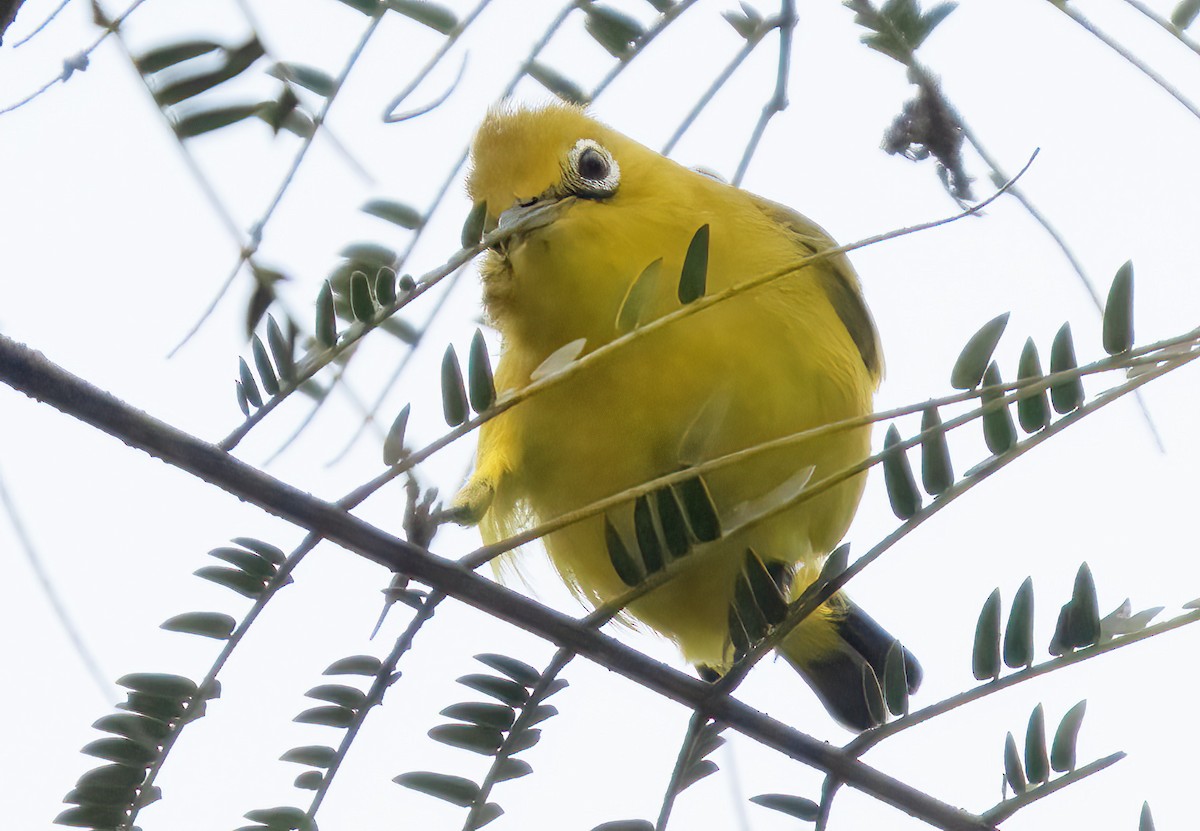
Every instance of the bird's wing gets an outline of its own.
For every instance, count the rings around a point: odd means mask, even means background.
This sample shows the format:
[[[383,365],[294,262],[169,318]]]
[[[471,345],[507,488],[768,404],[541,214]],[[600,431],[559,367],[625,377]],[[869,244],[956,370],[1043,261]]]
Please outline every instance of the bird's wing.
[[[857,348],[872,379],[877,383],[883,376],[883,357],[875,324],[863,297],[858,279],[847,258],[841,253],[826,260],[826,267],[816,269],[819,283]],[[805,255],[812,254],[836,245],[826,232],[809,219],[785,206],[752,194],[747,194],[754,205],[764,213],[769,220],[785,229]]]

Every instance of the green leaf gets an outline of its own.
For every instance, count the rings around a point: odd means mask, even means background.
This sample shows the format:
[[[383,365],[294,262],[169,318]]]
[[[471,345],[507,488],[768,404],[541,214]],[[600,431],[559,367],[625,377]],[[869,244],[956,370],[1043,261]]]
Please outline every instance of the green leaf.
[[[133,59],[134,65],[143,77],[199,56],[223,49],[222,45],[213,41],[204,39],[194,39],[175,43],[153,49]]]
[[[980,681],[998,678],[1000,673],[1000,632],[1001,604],[1000,590],[996,588],[989,596],[982,609],[977,623],[972,658],[973,676]]]
[[[185,677],[177,675],[160,673],[135,673],[122,676],[116,681],[117,685],[134,691],[182,699],[195,695],[197,691],[197,685],[191,680]]]
[[[455,747],[486,755],[494,755],[503,742],[503,735],[501,731],[476,725],[449,724],[436,726],[428,731],[428,735],[436,741]]]
[[[709,224],[704,224],[697,230],[689,244],[683,263],[678,288],[678,297],[682,304],[686,305],[704,296],[706,289],[709,252]]]
[[[500,654],[490,653],[484,653],[473,657],[485,665],[502,673],[518,683],[526,687],[533,687],[541,679],[541,674],[538,670],[526,663],[514,658]]]
[[[479,787],[472,781],[461,777],[431,772],[410,772],[394,777],[392,781],[403,786],[435,797],[462,807],[469,807],[479,795]]]
[[[341,0],[339,1],[367,15],[374,15],[379,7],[378,0]]]
[[[1076,576],[1070,607],[1070,620],[1067,633],[1066,645],[1075,648],[1083,648],[1096,643],[1100,634],[1100,620],[1097,593],[1093,576],[1086,562],[1080,566]]]
[[[504,811],[497,803],[489,802],[484,805],[477,813],[477,817],[472,827],[474,829],[478,829],[485,826],[502,815]]]
[[[69,808],[57,815],[54,821],[56,825],[85,828],[110,829],[120,828],[128,817],[125,806],[106,806],[95,804]]]
[[[482,239],[487,213],[487,201],[480,201],[475,204],[465,220],[460,237],[462,248],[471,248],[479,244]]]
[[[769,625],[762,611],[756,603],[749,584],[743,575],[739,575],[735,581],[734,588],[733,607],[751,644],[756,643],[764,638],[769,630]]]
[[[441,387],[443,410],[445,420],[450,427],[456,427],[464,422],[467,417],[467,396],[460,366],[453,345],[449,345],[444,354],[441,370]]]
[[[532,766],[523,760],[510,758],[504,758],[497,761],[495,765],[495,782],[506,781],[523,777],[533,772]]]
[[[114,763],[142,769],[147,768],[158,756],[158,750],[124,738],[114,737],[105,737],[91,741],[81,749],[81,753],[99,758]]]
[[[1111,355],[1118,355],[1131,349],[1134,341],[1133,302],[1133,266],[1131,261],[1127,261],[1118,270],[1110,287],[1103,315],[1102,340],[1105,351]]]
[[[757,553],[752,548],[747,548],[744,560],[744,572],[756,605],[761,611],[767,623],[773,626],[782,623],[788,613],[788,603],[778,585]]]
[[[457,682],[469,688],[485,694],[513,707],[523,706],[528,699],[528,690],[521,684],[510,679],[481,674],[470,674],[457,679]]]
[[[395,304],[397,299],[396,286],[396,276],[394,271],[386,266],[378,270],[375,277],[374,286],[375,296],[379,305],[385,308],[389,308]]]
[[[294,377],[294,363],[292,345],[289,340],[285,338],[278,324],[272,316],[268,315],[267,341],[280,378],[284,381],[291,381]]]
[[[441,5],[423,0],[386,0],[389,8],[415,21],[425,25],[443,34],[448,35],[458,27],[458,19],[453,11]]]
[[[195,96],[239,75],[266,53],[257,37],[253,37],[244,45],[230,49],[222,48],[224,59],[221,66],[215,70],[191,75],[158,88],[154,92],[155,99],[160,107],[174,105]]]
[[[407,425],[410,413],[411,405],[406,404],[394,420],[385,439],[383,447],[383,458],[385,465],[392,466],[396,465],[407,453],[404,442]]]
[[[246,396],[245,390],[240,380],[235,382],[236,397],[240,409],[247,418],[250,414],[250,407],[249,402]]]
[[[954,483],[954,475],[945,435],[937,408],[931,406],[924,410],[922,416],[922,430],[923,436],[921,440],[922,484],[927,493],[935,497],[947,490]]]
[[[822,582],[828,582],[847,569],[850,549],[849,543],[847,543],[840,546],[830,553],[822,566],[818,579]]]
[[[1144,801],[1139,817],[1139,831],[1155,831],[1155,826],[1148,802]],[[1197,2],[1197,8],[1200,8],[1200,2]]]
[[[323,675],[348,675],[375,676],[381,671],[382,665],[378,658],[368,655],[358,655],[342,658],[332,663],[324,670]]]
[[[618,576],[626,586],[632,587],[638,585],[644,577],[644,572],[639,559],[635,558],[626,545],[615,527],[606,514],[604,524],[606,548],[612,565]]]
[[[1046,782],[1049,777],[1049,764],[1044,716],[1044,708],[1039,703],[1032,712],[1027,729],[1025,745],[1025,770],[1028,781],[1034,784]]]
[[[864,699],[872,726],[882,725],[887,719],[887,710],[879,680],[872,666],[868,663],[864,663],[862,667],[862,680]]]
[[[640,555],[648,573],[653,573],[662,569],[664,565],[663,548],[655,527],[647,495],[642,495],[635,500],[634,509],[634,521],[635,537]]]
[[[369,270],[380,267],[389,267],[395,264],[398,260],[397,252],[387,246],[372,242],[359,241],[345,245],[338,253],[349,262],[350,272],[357,268]]]
[[[485,340],[481,330],[477,329],[471,343],[469,354],[468,371],[470,399],[472,408],[478,413],[486,411],[495,402],[496,394],[492,369]]]
[[[201,578],[230,589],[250,599],[256,599],[266,586],[262,579],[247,574],[240,569],[217,566],[204,566],[192,573]]]
[[[317,342],[327,348],[332,348],[337,342],[336,318],[334,310],[332,290],[331,284],[327,280],[322,286],[317,299],[315,334]]]
[[[76,782],[76,787],[80,789],[104,788],[119,789],[131,789],[142,783],[145,777],[145,771],[121,765],[110,764],[95,768],[82,775]]]
[[[970,338],[957,359],[951,372],[950,383],[956,389],[969,390],[977,387],[982,379],[997,345],[1006,327],[1010,314],[1006,312],[987,322]]]
[[[532,729],[526,728],[514,734],[509,738],[508,753],[515,755],[536,745],[540,739],[542,732],[540,729]]]
[[[354,721],[355,715],[353,711],[340,706],[331,705],[311,708],[303,711],[293,718],[294,723],[310,724],[340,728],[348,728]]]
[[[756,35],[761,20],[755,20],[747,15],[735,10],[726,10],[721,12],[721,16],[730,24],[739,35],[748,40]]]
[[[1017,438],[1016,430],[1008,404],[999,404],[996,409],[987,409],[989,405],[1002,400],[1006,394],[998,387],[1003,383],[997,363],[992,361],[984,375],[984,389],[981,395],[981,400],[984,410],[982,417],[984,438],[989,451],[996,455],[1001,455],[1009,450],[1016,444]]]
[[[336,84],[335,78],[323,70],[303,64],[288,62],[277,62],[268,70],[268,74],[284,81],[289,81],[307,89],[323,97],[328,97],[333,94]]]
[[[294,780],[293,784],[297,789],[308,790],[319,790],[322,786],[324,782],[324,776],[320,771],[314,770],[301,772]]]
[[[750,797],[751,802],[807,822],[815,822],[819,814],[819,805],[812,800],[798,796],[774,793]]]
[[[172,126],[176,135],[183,139],[190,138],[214,131],[255,116],[264,105],[260,104],[244,104],[209,108],[196,111],[174,121]]]
[[[718,771],[719,769],[715,762],[705,759],[697,762],[689,766],[685,772],[680,776],[677,793],[681,792],[702,779]]]
[[[1181,0],[1172,12],[1170,18],[1171,22],[1178,30],[1182,31],[1190,27],[1200,14],[1200,0]],[[1148,813],[1148,806],[1145,811]]]
[[[316,768],[326,769],[333,765],[337,757],[337,752],[334,748],[327,746],[312,745],[296,747],[289,749],[280,757],[281,761],[301,764]]]
[[[583,350],[586,344],[586,339],[580,338],[569,342],[555,350],[549,355],[534,369],[530,375],[531,382],[537,382],[562,370],[576,360]]]
[[[1023,430],[1028,433],[1033,433],[1044,428],[1049,422],[1050,414],[1046,390],[1035,392],[1025,388],[1021,393],[1022,397],[1017,401],[1018,419]],[[1018,377],[1020,381],[1040,380],[1043,375],[1037,348],[1032,338],[1026,340],[1019,362]]]
[[[158,747],[171,732],[171,727],[167,723],[131,713],[113,713],[104,716],[93,723],[92,727],[97,730],[122,736],[147,747]]]
[[[246,812],[243,816],[252,821],[262,823],[271,831],[317,831],[303,810],[290,806],[262,809],[257,809]]]
[[[1050,759],[1053,770],[1057,772],[1067,772],[1075,769],[1076,763],[1076,748],[1078,735],[1086,709],[1086,700],[1082,700],[1072,707],[1064,716],[1055,734],[1051,749]]]
[[[351,710],[360,710],[367,702],[367,696],[359,689],[345,685],[337,684],[324,684],[313,688],[305,693],[306,697],[329,702]]]
[[[254,552],[277,567],[285,562],[286,558],[282,550],[275,546],[254,538],[241,536],[232,538],[232,542]]]
[[[239,373],[241,386],[249,403],[256,408],[262,407],[263,401],[257,385],[247,363],[244,358],[239,358]]]
[[[615,325],[618,334],[625,334],[635,329],[646,321],[646,315],[652,302],[658,293],[663,261],[661,257],[646,266],[630,286],[619,309]]]
[[[1050,389],[1052,405],[1059,414],[1066,414],[1078,408],[1083,403],[1084,393],[1081,377],[1076,376],[1054,383]],[[1051,374],[1074,369],[1077,365],[1074,347],[1069,323],[1064,323],[1056,334],[1052,344],[1050,366]]]
[[[270,396],[275,396],[281,390],[265,346],[256,334],[252,339],[252,354],[263,387]]]
[[[583,7],[588,16],[584,27],[602,47],[616,58],[625,58],[631,54],[634,46],[644,33],[642,26],[633,18],[607,6],[592,4]]]
[[[451,705],[442,710],[440,714],[448,718],[481,726],[506,731],[511,727],[517,716],[512,708],[502,704],[496,704],[476,702],[468,702]]]
[[[155,695],[146,693],[132,692],[127,695],[126,701],[117,705],[117,708],[146,716],[163,721],[169,721],[179,717],[184,711],[183,703],[179,698]]]
[[[237,548],[229,547],[221,547],[207,552],[211,556],[235,566],[252,577],[263,580],[269,579],[275,575],[275,567],[257,554]]]
[[[701,542],[711,542],[721,537],[720,520],[708,486],[701,476],[696,476],[678,483],[676,490],[689,526],[696,539]]]
[[[567,102],[582,105],[586,105],[590,100],[589,96],[576,84],[555,70],[537,61],[530,61],[526,70],[529,76],[560,98]]]
[[[173,616],[159,626],[164,630],[191,634],[221,640],[229,639],[236,625],[235,619],[227,614],[208,612],[192,612]]]
[[[1013,669],[1031,665],[1034,657],[1033,627],[1034,619],[1034,605],[1033,582],[1031,577],[1027,577],[1015,594],[1004,636],[1003,651],[1004,664]]]
[[[1014,793],[1019,794],[1023,793],[1027,787],[1024,771],[1013,734],[1009,732],[1006,737],[1004,752],[1004,763],[1005,777]]]
[[[905,663],[903,647],[898,640],[894,640],[886,655],[882,683],[885,702],[890,713],[895,716],[907,715],[909,703],[909,685]]]
[[[661,14],[668,12],[674,7],[674,0],[646,0],[655,10]]]
[[[376,199],[368,202],[362,206],[361,210],[366,213],[386,220],[405,229],[416,229],[422,226],[424,219],[418,210],[406,204],[390,200]],[[394,262],[393,258],[388,262]]]
[[[673,490],[668,486],[654,492],[655,508],[669,554],[673,559],[685,556],[690,546],[690,541],[682,509]]]
[[[896,426],[892,423],[885,434],[882,462],[886,489],[891,507],[895,515],[902,520],[907,520],[919,511],[922,501],[905,450],[895,447],[902,441]]]
[[[618,820],[603,823],[593,828],[592,831],[654,831],[655,827],[653,823],[645,820]]]
[[[372,321],[375,317],[376,309],[374,301],[371,295],[370,283],[366,274],[360,271],[355,271],[351,276],[349,297],[351,309],[355,320],[365,323]]]

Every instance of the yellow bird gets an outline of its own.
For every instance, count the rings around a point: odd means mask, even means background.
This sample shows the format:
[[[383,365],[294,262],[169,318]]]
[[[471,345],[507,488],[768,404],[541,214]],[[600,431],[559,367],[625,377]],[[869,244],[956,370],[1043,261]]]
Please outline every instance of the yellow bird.
[[[840,254],[636,337],[563,382],[513,407],[481,428],[475,474],[455,500],[459,518],[480,524],[485,541],[495,541],[532,522],[548,520],[684,467],[789,434],[869,413],[883,367],[877,334],[851,264]],[[548,203],[569,200],[550,223],[521,232],[486,254],[481,270],[484,304],[504,343],[494,378],[499,393],[521,389],[550,354],[582,338],[584,356],[623,334],[618,318],[632,286],[649,266],[662,276],[638,309],[641,324],[681,308],[677,287],[687,250],[700,226],[709,226],[707,294],[771,273],[833,244],[823,230],[796,212],[677,164],[587,116],[579,107],[556,104],[533,108],[501,106],[490,111],[474,139],[468,191],[493,226]],[[758,554],[792,600],[816,578],[822,561],[844,536],[856,510],[866,477],[862,474],[772,517],[727,533],[673,579],[631,604],[626,615],[673,640],[704,677],[715,678],[733,664],[729,608],[748,547]],[[793,631],[780,648],[837,720],[855,730],[873,726],[863,678],[881,677],[892,637],[844,596],[837,596]],[[758,454],[703,476],[724,528],[742,511],[809,471],[813,482],[863,460],[869,452],[869,427],[859,427]],[[545,548],[562,578],[581,597],[596,605],[628,591],[608,555],[604,517],[595,516],[545,537]],[[626,541],[634,539],[633,505],[609,512],[610,521]],[[905,652],[910,689],[920,682],[920,666]]]

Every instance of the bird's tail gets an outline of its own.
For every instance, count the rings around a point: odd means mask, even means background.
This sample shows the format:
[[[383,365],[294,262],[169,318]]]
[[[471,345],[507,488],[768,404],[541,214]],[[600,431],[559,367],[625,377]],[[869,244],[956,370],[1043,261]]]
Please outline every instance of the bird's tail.
[[[824,607],[794,630],[779,648],[779,653],[796,668],[833,717],[849,729],[863,731],[880,724],[878,704],[874,707],[868,697],[872,692],[872,684],[882,684],[886,659],[895,639],[856,604],[840,596],[834,600],[835,605]],[[922,668],[908,649],[902,649],[909,692],[916,692],[922,678]]]

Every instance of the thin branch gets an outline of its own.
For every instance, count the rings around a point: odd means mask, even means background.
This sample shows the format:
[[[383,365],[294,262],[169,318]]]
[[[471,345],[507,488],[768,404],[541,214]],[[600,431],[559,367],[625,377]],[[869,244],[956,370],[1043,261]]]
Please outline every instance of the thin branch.
[[[1019,810],[1038,800],[1051,795],[1066,787],[1103,770],[1121,760],[1128,754],[1122,752],[1118,752],[1072,771],[1057,779],[1013,797],[1000,803],[982,814],[986,821],[998,825],[1008,819]]]
[[[637,57],[669,26],[691,7],[695,4],[696,0],[680,0],[664,12],[655,24],[642,37],[638,39],[629,53],[621,58],[617,64],[606,74],[592,91],[590,97],[593,101],[616,80],[636,57]]]
[[[72,0],[64,0],[32,31],[13,45],[13,49],[21,47],[45,29],[69,4]],[[13,20],[17,11],[25,0],[10,0],[8,11],[0,11],[0,43],[2,43],[4,35],[8,26]]]
[[[1097,27],[1070,4],[1051,1],[1051,4],[1120,56],[1171,96],[1194,116],[1200,120],[1200,109],[1186,97],[1164,77],[1106,33]]]
[[[1155,23],[1196,54],[1200,55],[1200,44],[1194,40],[1168,20],[1162,17],[1140,0],[1124,0],[1124,2]]]
[[[312,130],[303,139],[300,147],[293,158],[292,163],[264,212],[253,227],[248,244],[243,248],[229,278],[223,283],[218,292],[205,311],[174,348],[168,353],[168,357],[174,356],[196,333],[226,294],[234,278],[256,252],[260,244],[263,232],[295,178],[301,165],[326,119],[330,110],[349,74],[357,63],[380,24],[388,6],[380,4],[334,81],[332,86],[319,113],[313,119]]]
[[[438,49],[421,70],[417,73],[406,87],[391,100],[385,110],[382,120],[386,123],[393,123],[413,118],[430,110],[444,101],[460,83],[466,65],[466,55],[464,57],[456,78],[444,94],[435,99],[436,103],[428,105],[397,115],[395,111],[425,80],[457,42],[461,36],[492,0],[481,0],[468,15],[447,35]]]
[[[82,51],[71,57],[64,60],[64,67],[60,75],[48,81],[22,99],[1,109],[0,116],[13,111],[36,99],[60,82],[65,82],[77,71],[82,71],[87,68],[90,56],[104,40],[114,33],[135,10],[147,0],[134,0],[124,13],[113,19],[105,21],[104,30],[91,44]]]
[[[708,717],[698,711],[693,713],[690,719],[667,787],[665,791],[659,815],[655,825],[655,831],[665,831],[676,799],[680,792],[683,778],[694,762],[693,756],[699,734],[709,722]]]
[[[0,334],[0,381],[294,524],[304,527],[367,559],[409,576],[465,603],[588,658],[661,695],[694,709],[705,709],[713,717],[757,741],[792,758],[838,776],[857,789],[946,831],[980,831],[991,828],[980,819],[934,798],[732,698],[713,695],[709,685],[662,664],[574,620],[376,528],[328,502],[316,498],[242,462],[217,448],[135,409],[48,361],[44,356]]]
[[[0,476],[0,504],[7,516],[28,563],[52,612],[67,636],[75,653],[95,686],[107,703],[115,703],[114,688],[105,673],[100,669],[99,662],[86,643],[66,604],[60,596],[39,552],[26,528],[15,503],[4,482]]]
[[[778,66],[774,93],[764,106],[732,180],[733,186],[740,186],[743,178],[771,119],[788,107],[787,86],[790,70],[790,60],[794,31],[797,21],[794,0],[781,0],[781,10],[778,21],[780,38]]]

